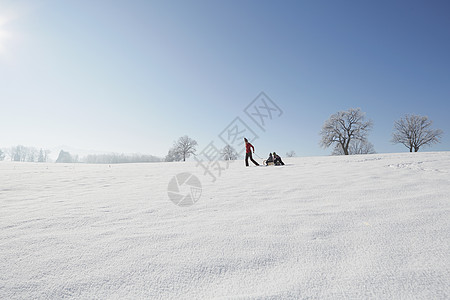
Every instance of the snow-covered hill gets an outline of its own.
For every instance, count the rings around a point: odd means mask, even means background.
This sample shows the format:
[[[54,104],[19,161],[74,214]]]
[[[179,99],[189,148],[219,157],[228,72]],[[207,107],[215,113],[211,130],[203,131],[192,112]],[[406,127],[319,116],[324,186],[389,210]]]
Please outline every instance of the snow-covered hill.
[[[159,298],[190,299],[450,299],[450,151],[441,153],[384,154],[344,157],[285,158],[286,167],[245,167],[242,161],[233,162],[213,183],[195,163],[163,163],[118,165],[48,164],[0,162],[0,299],[155,299]],[[168,184],[174,176],[187,171],[197,176],[202,185],[201,197],[194,205],[187,207],[176,206],[168,197]]]

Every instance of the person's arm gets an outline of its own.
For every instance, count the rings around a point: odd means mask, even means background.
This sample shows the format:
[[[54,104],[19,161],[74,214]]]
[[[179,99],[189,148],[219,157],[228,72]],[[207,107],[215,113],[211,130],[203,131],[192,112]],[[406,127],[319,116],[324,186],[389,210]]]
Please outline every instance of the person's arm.
[[[255,150],[255,149],[253,145],[251,144],[250,143],[252,150],[253,148],[253,154]]]

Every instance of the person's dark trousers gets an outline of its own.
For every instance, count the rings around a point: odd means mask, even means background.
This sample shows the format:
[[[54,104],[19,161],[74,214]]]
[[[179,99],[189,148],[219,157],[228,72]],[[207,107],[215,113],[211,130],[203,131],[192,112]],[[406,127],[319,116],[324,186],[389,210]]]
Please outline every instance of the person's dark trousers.
[[[255,165],[259,166],[259,165],[252,157],[252,153],[250,152],[251,153],[246,153],[245,162],[247,167],[248,166],[249,166],[248,160],[250,157],[250,159]]]

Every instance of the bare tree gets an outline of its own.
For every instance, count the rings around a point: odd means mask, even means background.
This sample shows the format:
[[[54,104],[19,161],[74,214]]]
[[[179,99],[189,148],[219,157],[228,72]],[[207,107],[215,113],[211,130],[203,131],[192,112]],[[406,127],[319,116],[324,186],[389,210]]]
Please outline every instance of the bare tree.
[[[238,158],[238,154],[236,150],[231,146],[230,145],[226,145],[223,149],[221,153],[224,160],[235,160]]]
[[[4,152],[0,149],[0,161],[3,161],[5,157],[5,156]]]
[[[11,147],[11,160],[15,161],[19,161],[22,162],[26,161],[28,154],[28,147],[26,147],[22,145],[18,145],[18,146]]]
[[[179,138],[179,139],[176,145],[179,153],[180,153],[183,158],[183,161],[190,157],[191,154],[195,154],[196,151],[197,141],[193,140],[186,135],[184,136]]]
[[[49,154],[52,152],[48,149],[45,149],[44,152],[44,160],[46,163],[49,159]]]
[[[177,161],[181,160],[185,161],[187,157],[188,158],[189,158],[191,154],[195,154],[196,151],[197,141],[193,140],[186,135],[182,137],[181,137],[175,142],[173,146],[169,151],[167,156],[166,157],[166,161]]]
[[[48,160],[48,156],[51,151],[47,149],[42,149],[42,148],[40,149],[38,154],[36,154],[37,156],[37,162],[47,162]]]
[[[292,151],[286,153],[286,157],[295,157],[296,155],[295,151],[292,150]]]
[[[443,131],[439,129],[431,129],[432,121],[428,120],[428,116],[411,115],[407,115],[403,118],[402,118],[394,123],[394,129],[392,141],[395,144],[400,143],[404,145],[408,148],[410,152],[418,152],[419,148],[423,146],[430,146],[435,143],[439,143],[441,138],[443,134]]]
[[[20,152],[20,146],[14,146],[10,148],[10,155],[11,161],[20,161],[21,157]]]
[[[373,154],[377,152],[375,152],[373,144],[366,140],[351,140],[350,144],[348,149],[349,155],[364,154]],[[340,144],[336,144],[334,149],[333,150],[332,155],[344,155],[343,149]]]
[[[39,152],[38,159],[37,161],[40,162],[45,162],[45,158],[43,149],[41,148]]]
[[[182,160],[182,157],[179,152],[177,152],[175,148],[171,148],[168,152],[168,153],[165,158],[166,163],[167,162],[180,161]]]
[[[29,162],[33,162],[35,161],[38,154],[38,152],[36,148],[32,147],[26,147],[26,153],[27,151],[26,157],[26,161]]]
[[[344,154],[349,155],[349,147],[352,140],[366,141],[369,130],[372,128],[373,124],[371,120],[365,121],[365,114],[359,109],[350,108],[348,111],[341,111],[334,114],[325,122],[320,133],[322,137],[320,144],[322,147],[326,148],[334,144],[340,145]]]
[[[12,147],[7,147],[9,148],[3,148],[3,152],[5,156],[5,158],[8,157],[11,161],[13,160],[12,157]]]

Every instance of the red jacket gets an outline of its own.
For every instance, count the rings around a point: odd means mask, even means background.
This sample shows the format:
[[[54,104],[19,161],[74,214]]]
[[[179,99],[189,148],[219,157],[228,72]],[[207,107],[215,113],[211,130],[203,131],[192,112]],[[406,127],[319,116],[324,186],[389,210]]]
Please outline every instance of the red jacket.
[[[254,147],[251,143],[247,142],[246,145],[246,153],[251,153],[251,148],[252,148],[254,152]]]

